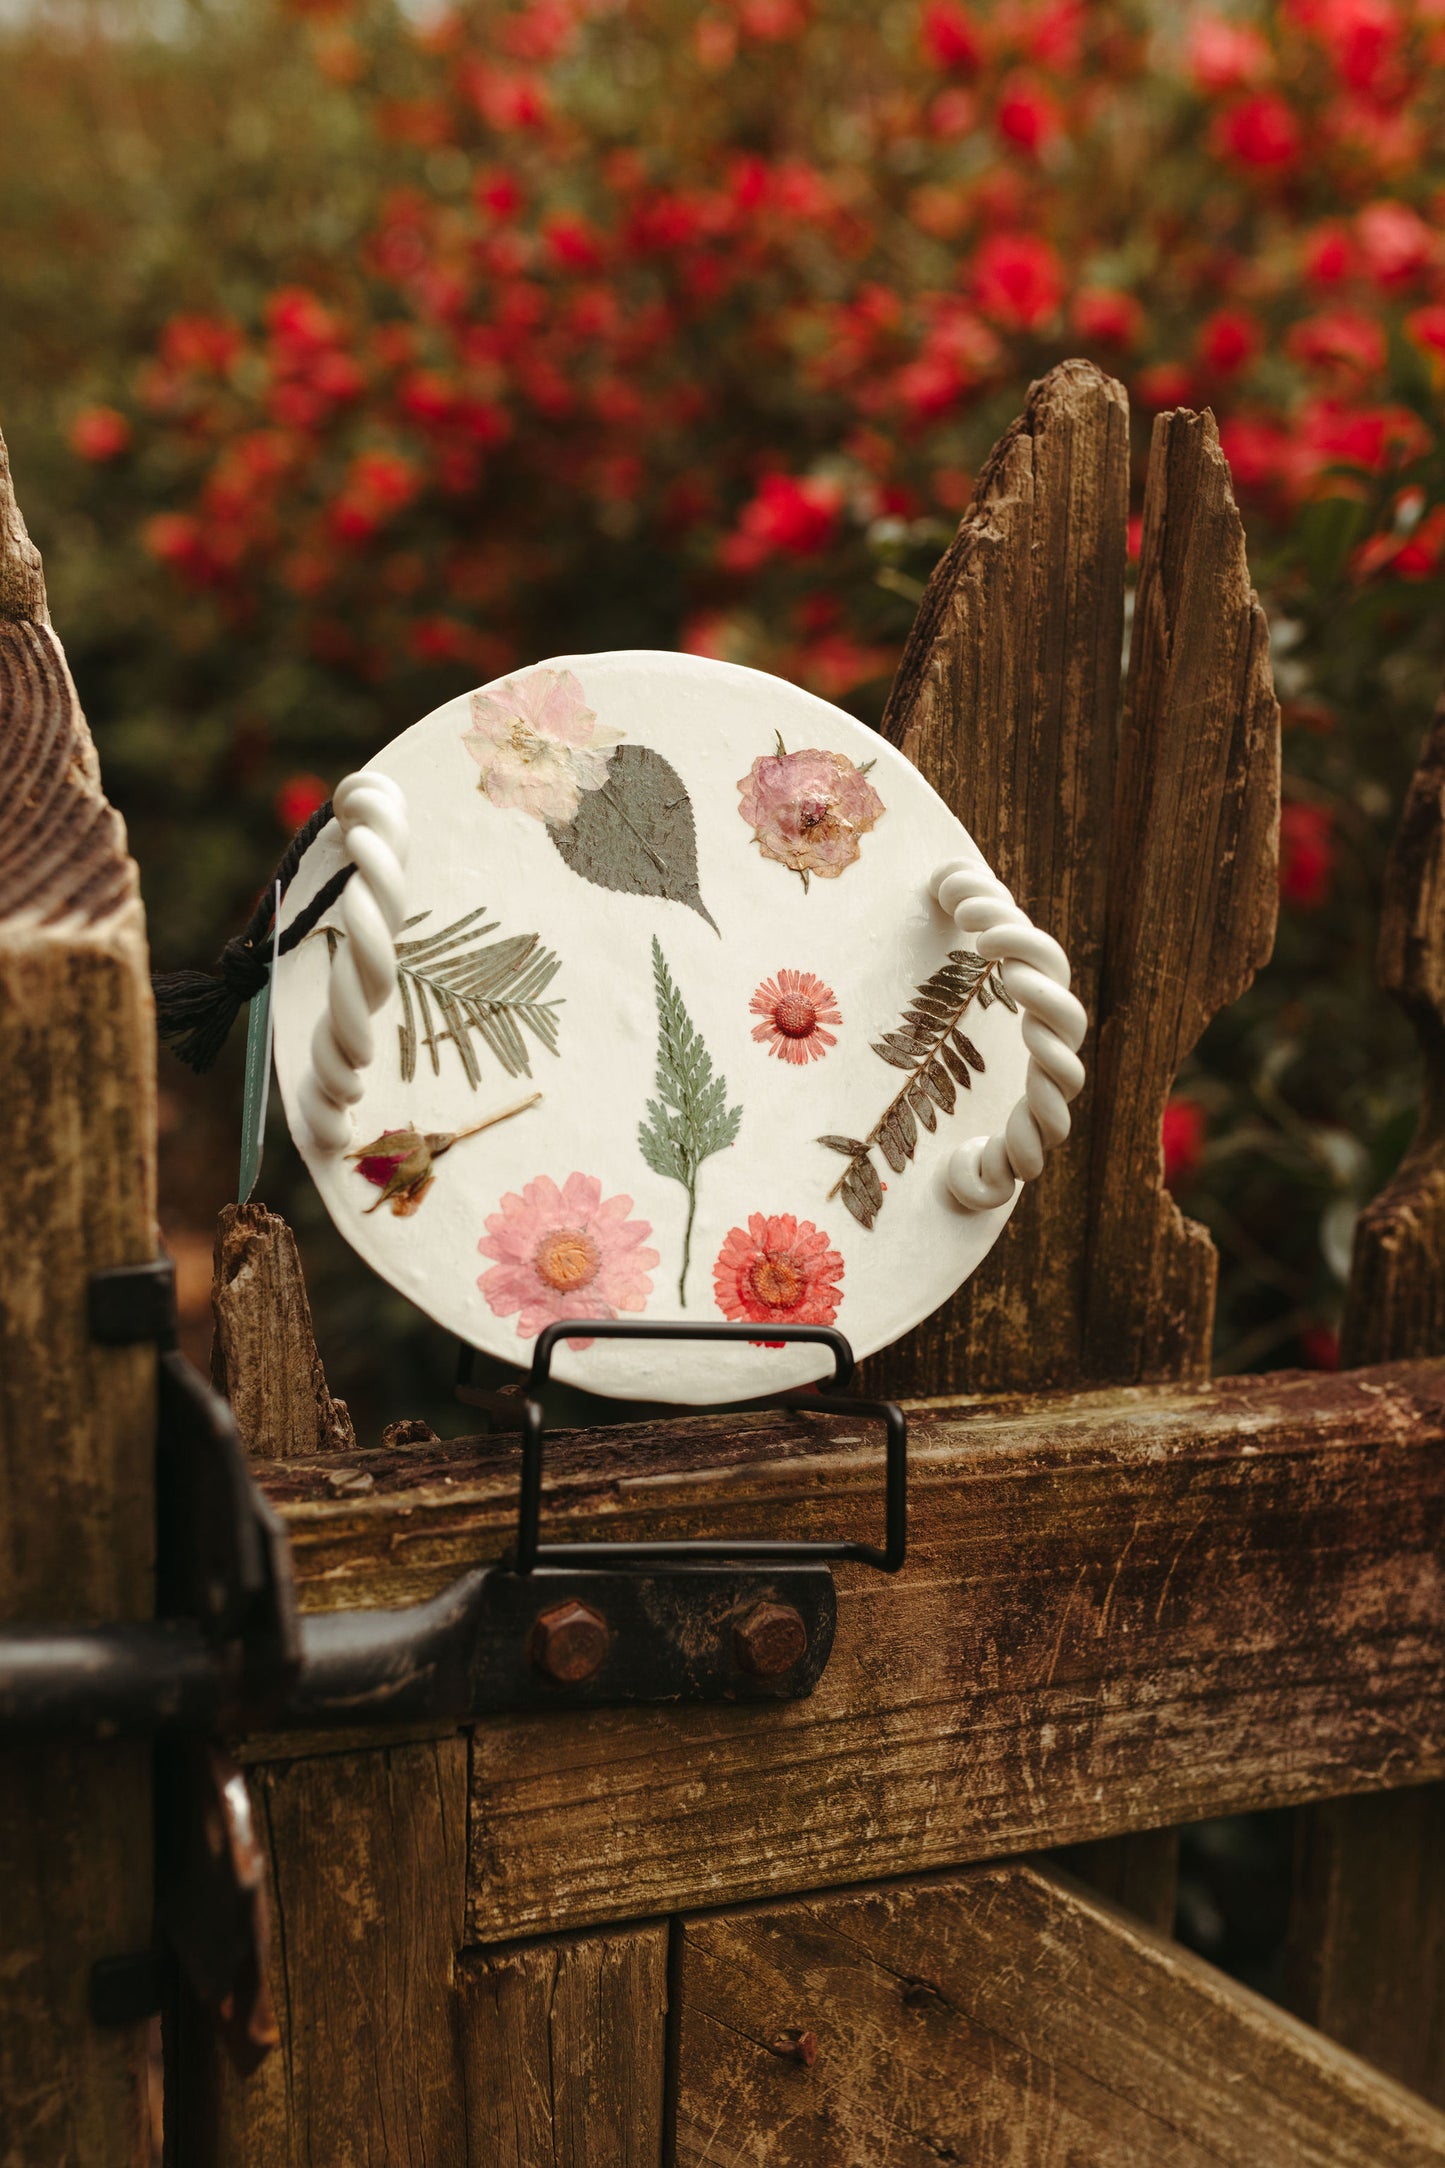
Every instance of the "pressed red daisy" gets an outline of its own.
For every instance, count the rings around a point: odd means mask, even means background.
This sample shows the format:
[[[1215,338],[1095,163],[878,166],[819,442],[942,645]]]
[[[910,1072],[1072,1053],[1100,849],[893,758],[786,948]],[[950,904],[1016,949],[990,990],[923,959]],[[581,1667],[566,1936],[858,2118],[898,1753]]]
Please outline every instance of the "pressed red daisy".
[[[776,1324],[832,1324],[840,1301],[844,1260],[815,1225],[789,1214],[770,1216],[750,1214],[747,1229],[731,1229],[713,1267],[717,1305],[727,1319]]]
[[[820,1058],[837,1043],[835,1035],[823,1027],[843,1022],[832,989],[813,973],[784,969],[758,987],[749,1003],[750,1011],[764,1020],[753,1029],[754,1040],[767,1044],[769,1053],[799,1066]]]

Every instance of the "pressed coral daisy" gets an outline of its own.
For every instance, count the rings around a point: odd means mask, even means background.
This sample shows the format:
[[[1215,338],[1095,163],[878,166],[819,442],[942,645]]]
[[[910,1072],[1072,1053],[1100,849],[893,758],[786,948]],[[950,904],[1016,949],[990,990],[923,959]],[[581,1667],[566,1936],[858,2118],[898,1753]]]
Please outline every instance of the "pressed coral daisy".
[[[498,1211],[486,1220],[487,1233],[478,1244],[481,1254],[497,1262],[477,1280],[481,1292],[496,1316],[518,1314],[518,1336],[533,1339],[544,1325],[561,1319],[615,1317],[619,1311],[643,1311],[652,1292],[651,1269],[660,1262],[659,1251],[642,1246],[652,1231],[650,1222],[628,1219],[634,1200],[622,1193],[603,1201],[600,1180],[574,1171],[561,1188],[544,1175],[528,1183],[521,1194],[504,1194]],[[570,1344],[580,1349],[592,1343],[578,1339]]]
[[[842,1256],[830,1247],[828,1237],[812,1223],[788,1214],[770,1216],[750,1214],[747,1229],[731,1229],[714,1265],[714,1286],[718,1306],[726,1318],[768,1324],[829,1324],[836,1318],[844,1266]]]
[[[769,1053],[798,1066],[820,1059],[836,1044],[836,1036],[823,1026],[842,1024],[832,989],[813,973],[784,969],[758,987],[749,1003],[750,1011],[764,1020],[753,1029],[754,1040],[767,1045]]]

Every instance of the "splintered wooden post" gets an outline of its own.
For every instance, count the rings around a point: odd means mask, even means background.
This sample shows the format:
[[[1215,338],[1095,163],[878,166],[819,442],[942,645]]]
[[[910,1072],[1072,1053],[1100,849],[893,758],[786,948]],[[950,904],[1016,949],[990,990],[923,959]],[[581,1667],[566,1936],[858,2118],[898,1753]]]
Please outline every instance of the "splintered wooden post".
[[[1435,2101],[1445,2104],[1445,1787],[1437,1785],[1371,1799],[1333,1801],[1301,1815],[1288,1964],[1289,1999],[1312,2023]],[[1442,699],[1426,737],[1384,875],[1378,968],[1380,981],[1402,1004],[1416,1029],[1424,1057],[1422,1109],[1417,1133],[1395,1177],[1363,1212],[1357,1225],[1342,1337],[1342,1359],[1348,1366],[1445,1352],[1445,863],[1445,705]]]
[[[155,1348],[94,1346],[87,1328],[87,1279],[95,1269],[144,1263],[154,1256],[154,1036],[143,912],[121,822],[100,794],[95,756],[59,643],[49,628],[39,558],[26,536],[0,441],[0,1069],[6,1109],[6,1177],[0,1188],[0,1620],[97,1622],[143,1619],[153,1611]],[[150,2161],[145,2022],[102,2030],[88,2014],[89,1971],[97,1960],[146,1951],[151,1938],[150,1752],[143,1743],[25,1745],[0,1754],[0,2156],[6,2163],[135,2168]]]
[[[1144,505],[1143,535],[1111,836],[1108,925],[1101,979],[1089,1193],[1083,1368],[1088,1380],[1110,1382],[1200,1378],[1208,1375],[1218,1255],[1206,1231],[1183,1217],[1163,1186],[1162,1115],[1177,1071],[1213,1015],[1239,996],[1271,953],[1277,913],[1279,710],[1273,694],[1266,619],[1249,585],[1243,533],[1213,417],[1177,411],[1155,423]]]
[[[1075,989],[1093,1018],[1103,945],[1123,620],[1128,498],[1128,408],[1123,388],[1087,362],[1062,364],[1031,391],[1024,413],[994,448],[954,543],[934,572],[900,666],[882,728],[939,791],[1032,918],[1064,943]],[[1088,1197],[1084,1179],[1096,1094],[1088,1083],[1074,1110],[1075,1135],[1047,1164],[979,1274],[923,1326],[869,1366],[872,1382],[890,1392],[1010,1391],[1073,1385],[1080,1376]],[[1082,1050],[1092,1072],[1093,1035]]]
[[[294,1234],[285,1220],[261,1204],[227,1205],[219,1215],[214,1253],[212,1381],[230,1402],[242,1441],[250,1453],[287,1458],[354,1449],[357,1440],[346,1404],[331,1397],[313,1334],[310,1306]]]
[[[1146,486],[1143,545],[1123,730],[1118,722],[1128,495],[1128,413],[1124,389],[1086,362],[1067,362],[1033,387],[1024,413],[991,454],[953,546],[935,571],[900,668],[883,727],[939,789],[1032,917],[1063,942],[1092,1027],[1083,1049],[1089,1079],[1074,1109],[1073,1134],[1029,1187],[988,1261],[950,1304],[869,1368],[872,1383],[891,1392],[1013,1391],[1208,1375],[1216,1259],[1208,1234],[1184,1220],[1163,1189],[1159,1127],[1175,1073],[1212,1014],[1243,990],[1273,943],[1279,752],[1264,616],[1249,588],[1243,534],[1212,417],[1179,412],[1157,422]],[[1172,1909],[1174,1837],[1167,1832],[1122,1840],[1087,1864],[1161,1923]]]

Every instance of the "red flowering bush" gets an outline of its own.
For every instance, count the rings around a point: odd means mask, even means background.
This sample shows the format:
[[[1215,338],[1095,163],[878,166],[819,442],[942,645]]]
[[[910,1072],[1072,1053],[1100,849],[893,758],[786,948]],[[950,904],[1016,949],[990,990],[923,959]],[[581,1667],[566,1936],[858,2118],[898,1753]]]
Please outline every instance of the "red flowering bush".
[[[350,147],[347,245],[320,244],[321,221],[294,207],[248,255],[207,249],[199,190],[182,295],[130,353],[88,372],[68,426],[95,518],[128,520],[156,568],[140,640],[185,650],[187,759],[137,738],[126,777],[178,819],[219,792],[256,815],[242,888],[313,787],[437,700],[521,661],[585,646],[676,645],[771,667],[875,718],[913,608],[990,444],[1038,373],[1066,353],[1089,353],[1129,386],[1141,469],[1151,415],[1177,402],[1214,407],[1250,528],[1251,562],[1275,624],[1288,739],[1281,952],[1261,986],[1211,1033],[1172,1110],[1176,1170],[1225,1247],[1224,1358],[1277,1361],[1334,1320],[1351,1210],[1399,1150],[1409,1115],[1408,1039],[1371,992],[1372,915],[1382,852],[1443,659],[1445,323],[1445,0],[1281,0],[1238,10],[1077,0],[935,0],[884,10],[852,0],[533,0],[404,15],[385,0],[297,1],[266,21],[315,118]]]

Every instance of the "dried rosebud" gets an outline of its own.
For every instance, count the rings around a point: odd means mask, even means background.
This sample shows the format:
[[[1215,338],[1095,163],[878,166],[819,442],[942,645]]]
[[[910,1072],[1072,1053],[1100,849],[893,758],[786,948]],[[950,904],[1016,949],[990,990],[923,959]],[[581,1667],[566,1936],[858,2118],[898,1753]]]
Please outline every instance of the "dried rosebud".
[[[366,1211],[373,1212],[389,1201],[395,1216],[408,1216],[417,1210],[433,1180],[432,1160],[455,1140],[451,1137],[425,1136],[411,1128],[384,1131],[381,1136],[348,1156],[357,1161],[357,1172],[383,1192]]]
[[[500,1123],[536,1104],[542,1095],[538,1091],[522,1101],[501,1109],[463,1131],[451,1133],[420,1133],[412,1127],[386,1130],[376,1139],[349,1154],[361,1176],[381,1190],[381,1195],[366,1209],[368,1214],[390,1201],[394,1216],[410,1216],[418,1209],[435,1178],[432,1164],[456,1143]]]

